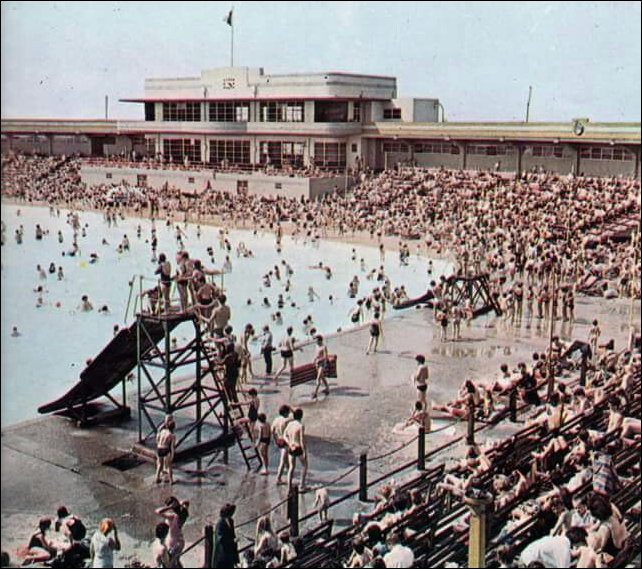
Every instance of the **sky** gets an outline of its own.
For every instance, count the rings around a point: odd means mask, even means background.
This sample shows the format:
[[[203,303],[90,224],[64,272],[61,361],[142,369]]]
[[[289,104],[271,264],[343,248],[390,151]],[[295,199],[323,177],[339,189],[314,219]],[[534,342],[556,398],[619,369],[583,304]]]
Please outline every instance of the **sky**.
[[[199,76],[201,69],[228,66],[230,33],[222,18],[234,6],[236,65],[264,68],[266,73],[341,71],[397,76],[399,96],[437,97],[444,105],[447,121],[523,120],[529,86],[533,86],[531,121],[566,121],[583,116],[595,121],[641,121],[641,2],[233,2],[1,2],[1,114],[3,118],[104,118],[104,95],[110,96],[110,118],[143,118],[142,105],[117,102],[122,98],[142,96],[145,77]]]

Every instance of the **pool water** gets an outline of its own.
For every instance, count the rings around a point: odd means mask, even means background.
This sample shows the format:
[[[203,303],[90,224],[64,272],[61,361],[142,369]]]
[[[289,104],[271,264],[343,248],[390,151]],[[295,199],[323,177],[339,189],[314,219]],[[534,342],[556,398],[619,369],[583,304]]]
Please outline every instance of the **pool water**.
[[[37,407],[61,395],[77,381],[87,359],[95,356],[112,337],[114,325],[130,325],[134,312],[129,308],[128,322],[124,321],[130,289],[128,282],[136,275],[146,276],[146,288],[153,285],[155,267],[149,242],[152,224],[149,219],[125,219],[110,228],[100,213],[80,212],[80,226],[86,228],[86,236],[78,235],[79,256],[61,255],[72,248],[73,229],[67,222],[69,210],[62,210],[58,218],[45,207],[2,205],[2,219],[6,229],[1,261],[2,427],[37,416]],[[325,334],[350,327],[349,314],[356,301],[348,297],[348,284],[355,274],[360,279],[359,297],[382,283],[366,279],[367,272],[381,264],[378,248],[327,241],[313,243],[284,236],[280,255],[276,250],[274,235],[231,229],[227,235],[233,249],[229,253],[221,248],[218,228],[202,225],[200,238],[195,224],[181,225],[185,245],[191,257],[201,259],[207,267],[222,268],[226,254],[230,256],[232,271],[224,276],[225,292],[232,310],[231,323],[239,336],[246,323],[252,323],[258,332],[264,324],[270,324],[276,345],[288,325],[293,325],[295,338],[304,339],[303,319],[310,314],[317,331]],[[426,260],[413,254],[407,266],[401,266],[397,253],[387,252],[384,265],[393,287],[404,284],[410,297],[425,293],[427,283]],[[175,271],[176,229],[157,221],[158,252],[165,252]],[[283,325],[276,325],[270,318],[277,309],[277,295],[283,293],[287,305],[282,309]],[[294,271],[289,294],[284,292],[285,274],[281,259],[286,259]],[[265,287],[262,277],[277,264],[281,270],[281,280],[272,277],[271,287]],[[320,262],[331,267],[333,276],[328,280],[323,271],[308,268]],[[63,281],[47,271],[51,262],[63,267]],[[447,262],[434,260],[433,278],[447,270]],[[86,313],[80,310],[82,295],[88,296],[95,310]],[[241,240],[254,257],[237,257],[236,248]],[[179,342],[189,334],[189,323],[176,330]],[[130,251],[118,253],[117,246],[128,235]],[[23,243],[18,245],[13,235],[21,224],[24,229]],[[36,223],[48,232],[41,241],[35,238]],[[319,296],[310,302],[308,289],[311,285]],[[214,249],[215,264],[211,264],[207,249],[209,245]],[[106,304],[111,312],[102,315],[97,309]],[[46,279],[38,275],[37,264],[45,270]],[[89,262],[92,251],[100,258],[93,264]],[[261,306],[264,297],[269,299],[272,307]],[[40,284],[45,288],[42,295],[34,291]],[[360,258],[365,260],[366,271],[361,271]],[[14,326],[18,327],[19,337],[11,335]],[[63,233],[63,244],[58,241],[58,230]],[[259,347],[256,342],[251,349],[258,355]],[[140,238],[136,236],[138,224],[142,229]],[[353,247],[356,251],[356,261],[352,261]],[[40,295],[43,306],[37,306]]]

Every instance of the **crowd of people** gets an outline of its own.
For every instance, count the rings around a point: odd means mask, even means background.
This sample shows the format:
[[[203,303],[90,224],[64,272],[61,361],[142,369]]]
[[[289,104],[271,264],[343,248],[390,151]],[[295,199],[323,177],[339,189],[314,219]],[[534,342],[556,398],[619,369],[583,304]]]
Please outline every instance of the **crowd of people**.
[[[311,237],[365,233],[378,243],[385,236],[420,239],[431,252],[452,255],[460,272],[485,272],[500,286],[512,281],[520,284],[523,299],[551,296],[550,284],[543,289],[542,280],[554,270],[561,284],[581,290],[598,278],[604,296],[639,296],[640,238],[617,243],[608,237],[608,224],[640,212],[640,181],[617,178],[608,179],[525,173],[514,179],[493,172],[467,172],[411,168],[374,173],[366,170],[360,174],[359,183],[348,193],[337,191],[316,201],[278,196],[259,196],[205,191],[195,200],[172,188],[156,189],[101,185],[89,188],[79,181],[79,159],[14,156],[3,157],[2,168],[11,174],[3,177],[2,192],[4,196],[26,201],[103,210],[114,207],[173,218],[188,214],[193,221],[217,218],[229,224],[257,227]],[[505,288],[506,303],[519,302],[520,292]]]
[[[234,505],[222,507],[216,529],[213,567],[279,567],[296,559],[320,562],[327,567],[422,567],[432,557],[419,546],[424,525],[440,521],[438,511],[429,518],[418,515],[445,499],[456,504],[468,497],[492,496],[494,512],[492,547],[497,566],[557,566],[598,567],[615,559],[626,543],[626,518],[636,508],[621,511],[617,492],[633,483],[639,487],[640,409],[640,350],[615,352],[612,345],[600,344],[600,323],[595,321],[588,335],[590,373],[586,382],[548,380],[578,373],[581,363],[557,337],[545,353],[534,353],[532,362],[503,366],[497,379],[465,381],[456,399],[436,406],[428,398],[430,375],[424,354],[416,355],[417,368],[411,378],[418,394],[409,423],[430,431],[434,411],[463,420],[473,413],[480,420],[493,421],[512,405],[522,412],[527,434],[516,447],[513,439],[468,445],[463,457],[448,465],[433,487],[413,490],[391,483],[381,486],[375,507],[356,516],[345,543],[350,549],[328,549],[273,530],[270,517],[260,518],[253,547],[239,553],[233,524]],[[517,326],[547,320],[573,321],[576,295],[590,289],[608,297],[640,297],[640,233],[619,241],[608,235],[609,224],[640,213],[640,181],[529,174],[510,179],[495,173],[408,169],[363,174],[351,193],[336,192],[317,201],[204,192],[196,201],[173,189],[87,187],[80,182],[78,159],[14,156],[2,159],[2,195],[22,202],[101,210],[109,220],[125,212],[164,218],[171,227],[181,215],[198,223],[216,219],[229,224],[273,230],[278,248],[283,231],[309,239],[364,234],[381,246],[381,262],[385,258],[384,238],[400,239],[400,262],[410,254],[408,240],[414,240],[418,250],[452,257],[455,275],[488,274],[489,289],[502,313],[500,322]],[[277,350],[268,324],[258,334],[250,323],[239,338],[229,324],[232,313],[224,293],[211,281],[214,272],[179,246],[175,271],[165,253],[157,255],[158,284],[147,291],[148,309],[158,313],[172,309],[172,287],[178,292],[181,311],[194,311],[225,369],[225,390],[231,404],[245,408],[247,433],[257,448],[263,474],[269,474],[269,444],[280,449],[275,481],[292,487],[297,466],[301,465],[300,488],[305,489],[309,463],[301,410],[282,405],[271,424],[262,409],[258,393],[241,385],[255,373],[248,342],[258,340],[267,375],[277,384],[280,376],[294,367],[294,353],[299,346],[290,327],[278,344],[282,365],[273,376],[272,353]],[[121,547],[114,521],[105,518],[88,544],[82,522],[61,507],[55,529],[61,539],[49,538],[51,520],[42,519],[24,554],[25,562],[52,562],[73,555],[92,560],[95,567],[113,567],[113,553]],[[385,307],[409,301],[403,285],[393,289],[382,267],[365,276],[381,285],[359,297],[359,277],[349,283],[347,293],[356,303],[348,318],[355,324],[368,323],[369,341],[365,354],[376,354],[382,336]],[[157,567],[178,567],[185,544],[182,529],[189,516],[189,503],[173,498],[155,512],[164,519],[156,526],[153,556]],[[445,297],[446,277],[432,279],[428,266],[433,311],[444,341],[461,339],[461,324],[473,320],[472,305],[450,304]],[[176,442],[173,418],[168,416],[158,434],[156,481],[173,483],[172,461]],[[322,336],[309,324],[309,338],[315,342],[316,398],[320,389],[329,390],[325,375],[329,355]],[[464,534],[470,523],[465,510],[451,520],[454,533]],[[514,537],[518,530],[533,522],[526,539]],[[637,459],[630,460],[630,450],[639,452]],[[178,225],[176,243],[182,245]]]

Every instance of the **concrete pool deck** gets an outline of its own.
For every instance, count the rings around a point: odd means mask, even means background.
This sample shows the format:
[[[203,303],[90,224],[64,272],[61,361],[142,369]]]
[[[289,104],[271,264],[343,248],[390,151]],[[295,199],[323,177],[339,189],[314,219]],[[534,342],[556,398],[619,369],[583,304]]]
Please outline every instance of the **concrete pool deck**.
[[[130,421],[120,424],[81,430],[65,417],[46,417],[2,429],[2,547],[14,559],[17,546],[25,544],[41,516],[55,517],[56,508],[63,503],[82,518],[91,533],[102,517],[113,517],[120,531],[123,548],[116,558],[118,567],[135,557],[146,563],[151,562],[150,546],[157,517],[153,511],[171,494],[191,501],[190,517],[184,530],[188,544],[201,536],[204,523],[217,520],[219,507],[226,502],[237,503],[236,526],[271,508],[286,497],[286,487],[274,485],[274,474],[268,477],[247,473],[236,446],[230,449],[228,466],[217,459],[204,476],[194,475],[195,463],[178,465],[175,486],[153,484],[154,466],[147,462],[123,472],[102,463],[129,452],[138,435],[135,408]],[[393,434],[393,427],[408,417],[416,395],[409,378],[415,367],[414,355],[421,352],[427,356],[431,375],[430,399],[442,403],[453,397],[465,378],[494,378],[502,362],[530,361],[533,350],[543,351],[548,344],[548,326],[511,328],[502,323],[487,328],[488,318],[477,319],[470,328],[462,327],[462,341],[442,343],[430,310],[408,309],[385,320],[383,341],[377,354],[365,356],[369,330],[363,328],[328,337],[329,350],[339,357],[339,380],[331,380],[331,395],[313,403],[311,384],[290,390],[285,377],[278,388],[257,379],[263,409],[271,420],[282,402],[303,408],[310,460],[309,485],[313,488],[331,481],[358,462],[360,453],[368,450],[370,457],[394,450],[413,436]],[[592,318],[599,318],[603,340],[615,339],[616,350],[625,346],[629,335],[629,300],[607,300],[582,297],[577,299],[576,321],[573,326],[557,323],[557,332],[564,338],[586,339]],[[370,479],[416,457],[414,443],[396,453],[368,465]],[[428,450],[465,432],[466,425],[437,420],[433,428],[440,431],[428,436]],[[330,511],[334,520],[347,522],[356,509],[370,508],[354,499]],[[357,487],[358,470],[329,488],[332,499]],[[481,438],[507,436],[515,426],[505,424],[486,430]],[[311,491],[301,497],[301,516],[311,510],[315,495]],[[185,558],[186,567],[203,563],[200,546]],[[313,348],[309,346],[295,356],[298,362],[311,361]],[[254,523],[238,528],[239,537],[254,536]],[[277,526],[285,524],[284,507],[272,513]],[[639,331],[640,301],[634,302],[634,321]],[[440,461],[461,450],[462,444],[436,458]],[[276,454],[271,446],[271,472],[275,470]],[[259,361],[255,365],[259,373],[264,369]],[[34,392],[34,405],[38,404],[37,388]],[[416,471],[410,468],[404,475],[413,475]]]

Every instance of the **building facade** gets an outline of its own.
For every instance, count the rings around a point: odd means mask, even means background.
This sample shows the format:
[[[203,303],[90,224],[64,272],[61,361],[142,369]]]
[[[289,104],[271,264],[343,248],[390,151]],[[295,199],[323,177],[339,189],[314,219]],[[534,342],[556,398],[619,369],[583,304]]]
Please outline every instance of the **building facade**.
[[[144,95],[122,100],[132,104],[140,104],[143,120],[75,121],[2,120],[2,152],[12,150],[50,154],[76,153],[87,156],[151,155],[173,164],[205,165],[217,169],[237,168],[250,170],[265,166],[297,168],[312,166],[322,170],[342,171],[359,166],[381,169],[405,162],[427,167],[513,171],[540,169],[554,172],[604,176],[619,175],[640,177],[640,123],[594,123],[587,119],[576,119],[563,123],[477,123],[445,122],[440,101],[434,98],[399,98],[395,77],[329,72],[325,73],[268,75],[261,69],[237,67],[205,70],[198,77],[146,79]]]

